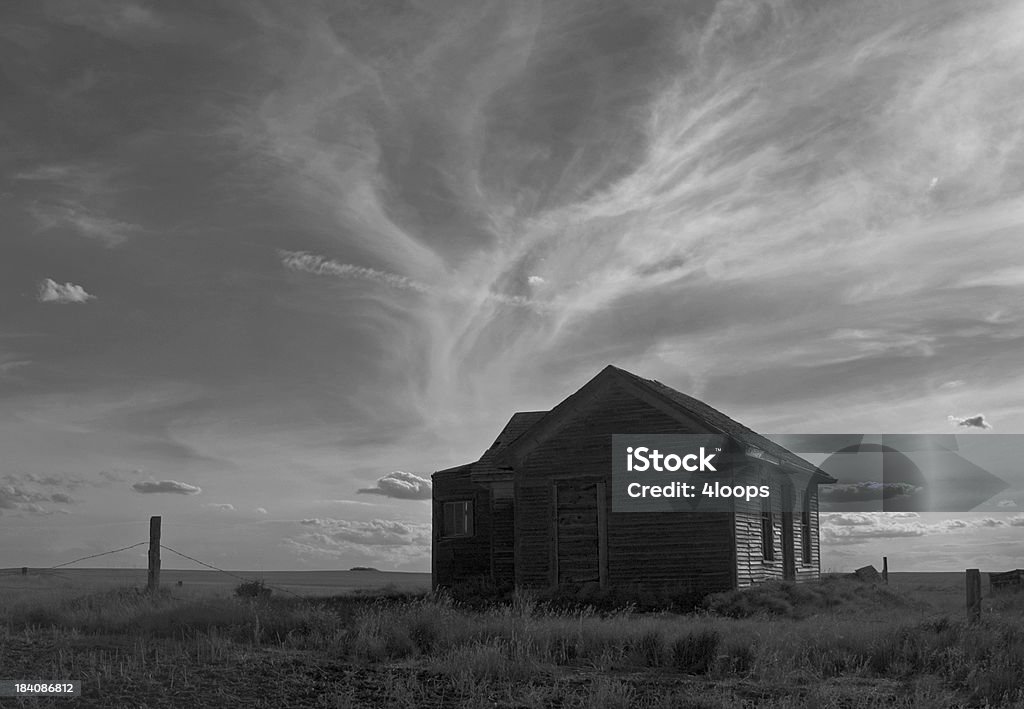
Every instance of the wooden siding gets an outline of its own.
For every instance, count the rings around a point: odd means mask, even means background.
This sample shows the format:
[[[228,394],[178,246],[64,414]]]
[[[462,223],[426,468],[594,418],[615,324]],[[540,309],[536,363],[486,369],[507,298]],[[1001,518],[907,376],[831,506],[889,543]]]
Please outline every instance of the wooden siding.
[[[491,533],[490,548],[492,581],[498,589],[510,589],[514,584],[514,502],[511,482],[491,483],[490,513],[491,517]]]
[[[737,470],[734,478],[736,483],[746,485],[769,484],[773,527],[773,560],[765,560],[763,556],[762,537],[762,503],[760,499],[735,501],[736,581],[738,588],[766,581],[784,579],[783,518],[783,474],[768,463],[753,462]],[[817,487],[812,484],[808,489],[809,476],[801,474],[788,474],[787,479],[791,481],[793,493],[792,520],[793,526],[792,547],[795,575],[794,580],[798,582],[814,580],[820,578],[820,544],[818,530],[818,506]],[[811,495],[811,558],[808,564],[803,559],[800,523],[803,497],[809,488]]]
[[[433,476],[432,543],[432,584],[434,588],[461,585],[486,585],[492,582],[491,536],[493,527],[489,492],[486,487],[471,482],[468,465],[464,471],[439,473]],[[444,538],[443,533],[443,516],[444,502],[468,500],[473,501],[473,535],[464,537]]]
[[[708,433],[696,424],[687,426],[664,411],[644,402],[617,385],[611,385],[581,405],[580,410],[555,434],[527,453],[515,470],[516,535],[516,583],[523,587],[549,587],[557,583],[577,583],[584,578],[590,579],[601,570],[601,544],[593,545],[594,536],[601,533],[598,517],[604,518],[606,585],[671,592],[709,592],[732,587],[732,513],[703,514],[689,513],[611,513],[611,493],[605,495],[600,509],[568,510],[558,492],[558,485],[577,491],[582,508],[584,490],[587,500],[596,500],[599,482],[611,490],[611,434],[621,433]],[[559,550],[559,530],[564,527],[575,527],[572,552]],[[571,571],[562,568],[569,562]]]

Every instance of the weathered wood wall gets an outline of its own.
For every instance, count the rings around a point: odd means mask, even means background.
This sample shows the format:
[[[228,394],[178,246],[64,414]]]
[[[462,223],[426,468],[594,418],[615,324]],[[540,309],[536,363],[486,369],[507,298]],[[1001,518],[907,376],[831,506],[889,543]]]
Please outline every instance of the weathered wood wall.
[[[784,513],[782,475],[768,463],[753,462],[736,470],[735,484],[750,485],[769,484],[773,527],[773,560],[764,560],[762,541],[762,503],[761,499],[741,500],[735,502],[735,526],[737,587],[745,587],[756,583],[784,579],[783,518]],[[789,476],[793,490],[792,518],[793,524],[792,550],[794,567],[794,580],[798,582],[817,579],[820,575],[820,544],[818,528],[818,508],[817,487],[811,486],[811,557],[809,563],[804,562],[801,529],[801,518],[803,498],[807,490],[808,476],[794,473]]]
[[[605,559],[600,559],[600,544],[595,551],[593,541],[596,514],[570,508],[569,500],[594,499],[599,482],[611,491],[611,435],[630,433],[708,433],[696,425],[689,427],[615,385],[593,400],[581,405],[581,410],[553,437],[532,450],[517,468],[515,482],[516,532],[516,581],[519,586],[544,588],[592,577],[605,564],[607,586],[681,593],[719,591],[733,586],[732,513],[611,513],[611,493],[606,494],[600,510],[605,521]],[[559,529],[572,532],[569,551],[563,551],[559,542]],[[556,498],[559,483],[568,491]]]
[[[492,579],[497,589],[511,589],[514,585],[514,558],[515,536],[514,503],[512,481],[493,483],[490,487],[491,491],[490,500],[491,532],[490,546]]]
[[[468,586],[491,583],[493,578],[491,548],[492,516],[489,491],[484,487],[471,482],[468,465],[463,471],[434,473],[433,478],[432,543],[432,584],[434,588],[441,587]],[[472,536],[464,537],[444,538],[443,510],[445,501],[473,500],[474,527]]]

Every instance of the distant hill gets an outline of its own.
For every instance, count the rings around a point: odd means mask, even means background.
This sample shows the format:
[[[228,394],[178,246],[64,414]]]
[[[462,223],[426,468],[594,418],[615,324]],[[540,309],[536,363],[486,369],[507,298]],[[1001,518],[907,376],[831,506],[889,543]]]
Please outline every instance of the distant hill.
[[[355,567],[351,567],[350,571],[364,571],[379,572],[379,570],[372,567],[368,567],[359,566]]]

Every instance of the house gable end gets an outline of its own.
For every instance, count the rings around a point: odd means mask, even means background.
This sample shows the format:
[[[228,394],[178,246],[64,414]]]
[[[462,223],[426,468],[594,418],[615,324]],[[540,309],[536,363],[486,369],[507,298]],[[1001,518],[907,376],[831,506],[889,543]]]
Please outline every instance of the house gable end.
[[[729,435],[720,429],[694,416],[655,391],[639,385],[636,378],[620,369],[609,365],[577,391],[564,400],[520,435],[517,439],[494,457],[492,461],[494,466],[509,471],[519,463],[533,450],[555,436],[579,416],[587,412],[615,389],[624,391],[653,409],[679,422],[681,431]]]

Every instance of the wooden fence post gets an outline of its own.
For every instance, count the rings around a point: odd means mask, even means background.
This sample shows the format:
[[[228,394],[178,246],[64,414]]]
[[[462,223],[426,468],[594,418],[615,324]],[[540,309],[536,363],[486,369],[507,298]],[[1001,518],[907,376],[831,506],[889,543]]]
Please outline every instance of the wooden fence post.
[[[980,619],[981,611],[981,578],[979,569],[966,569],[966,601],[968,620],[974,623]]]
[[[28,567],[22,567],[21,572],[22,576],[27,575],[28,571]]]
[[[161,520],[161,516],[152,516],[150,522],[150,540],[148,560],[148,591],[153,593],[159,590],[160,574],[160,550]]]
[[[883,582],[888,586],[888,566],[887,557],[883,557],[883,565],[882,574]]]

